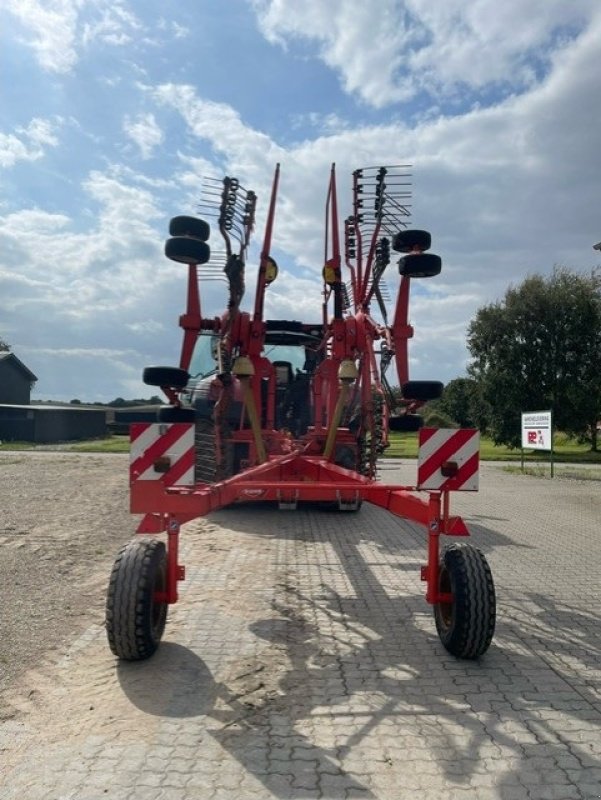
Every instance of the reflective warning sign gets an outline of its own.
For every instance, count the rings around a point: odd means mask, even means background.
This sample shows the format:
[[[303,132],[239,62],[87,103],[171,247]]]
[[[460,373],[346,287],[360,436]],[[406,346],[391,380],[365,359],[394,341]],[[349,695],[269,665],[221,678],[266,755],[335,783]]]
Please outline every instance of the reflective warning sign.
[[[552,450],[552,432],[551,411],[540,411],[538,412],[529,412],[521,414],[522,422],[522,449]]]

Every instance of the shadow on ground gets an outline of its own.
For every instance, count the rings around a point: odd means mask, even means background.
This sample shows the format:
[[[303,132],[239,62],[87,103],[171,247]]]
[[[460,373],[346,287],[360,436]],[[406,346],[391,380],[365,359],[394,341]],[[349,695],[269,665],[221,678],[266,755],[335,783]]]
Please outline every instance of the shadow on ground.
[[[212,736],[278,798],[304,791],[328,798],[372,797],[371,776],[389,773],[392,787],[420,772],[411,761],[434,760],[448,787],[483,785],[495,759],[511,762],[513,768],[496,776],[497,797],[509,800],[538,781],[566,783],[567,770],[601,769],[601,764],[582,740],[567,741],[555,730],[554,719],[566,714],[584,730],[600,720],[598,683],[574,687],[574,664],[583,671],[600,660],[601,634],[593,616],[536,593],[502,594],[497,636],[489,652],[478,662],[461,662],[448,655],[439,643],[417,579],[413,585],[402,575],[425,561],[425,535],[422,528],[392,518],[380,509],[364,508],[360,514],[340,515],[340,525],[332,532],[332,515],[308,510],[283,515],[270,507],[258,505],[219,511],[210,518],[221,527],[255,536],[332,549],[348,589],[339,591],[340,582],[324,580],[306,590],[301,563],[282,564],[282,575],[274,589],[270,617],[251,621],[248,629],[260,640],[259,655],[245,679],[215,683],[203,662],[187,648],[165,642],[151,663],[119,666],[120,684],[133,703],[149,713],[170,716],[203,716]],[[475,525],[476,543],[485,553],[517,543],[492,529]],[[163,680],[176,687],[166,709],[158,698]],[[549,657],[562,647],[570,653],[570,666]],[[271,683],[262,677],[268,665],[280,665]],[[401,594],[392,587],[396,575],[404,590]]]

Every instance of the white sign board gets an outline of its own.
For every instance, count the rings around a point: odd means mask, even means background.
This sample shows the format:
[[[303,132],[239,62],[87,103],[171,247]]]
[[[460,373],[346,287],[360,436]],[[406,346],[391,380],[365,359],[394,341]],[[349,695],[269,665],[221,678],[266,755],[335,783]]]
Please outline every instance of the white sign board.
[[[532,412],[522,413],[521,417],[522,423],[521,427],[522,443],[522,449],[529,449],[552,451],[552,434],[551,411],[540,411],[538,412]]]

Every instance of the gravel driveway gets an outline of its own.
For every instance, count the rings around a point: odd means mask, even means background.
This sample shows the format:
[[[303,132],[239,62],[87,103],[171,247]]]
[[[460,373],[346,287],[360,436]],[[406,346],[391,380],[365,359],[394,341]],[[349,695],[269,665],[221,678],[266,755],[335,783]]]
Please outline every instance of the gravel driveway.
[[[0,617],[0,691],[13,683],[22,673],[63,650],[66,643],[104,613],[104,591],[116,552],[134,533],[135,521],[128,512],[128,456],[124,454],[74,454],[53,452],[25,453],[1,452],[0,457],[0,544],[2,555],[0,563],[0,585],[2,589],[2,613]],[[0,705],[0,720],[4,712]]]

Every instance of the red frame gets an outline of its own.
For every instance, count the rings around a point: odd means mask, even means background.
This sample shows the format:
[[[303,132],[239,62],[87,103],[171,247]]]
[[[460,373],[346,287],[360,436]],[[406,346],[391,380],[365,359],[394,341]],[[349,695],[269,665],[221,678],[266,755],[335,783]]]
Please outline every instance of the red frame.
[[[440,535],[466,536],[470,534],[462,518],[449,515],[449,491],[430,491],[426,501],[414,486],[384,484],[336,464],[324,455],[325,440],[331,427],[335,444],[353,444],[356,440],[347,427],[341,427],[335,413],[344,384],[337,379],[342,361],[359,362],[353,392],[361,398],[362,423],[368,433],[375,430],[373,392],[384,395],[373,342],[384,341],[395,358],[400,385],[408,380],[408,339],[414,335],[408,320],[410,277],[401,278],[392,326],[378,323],[369,315],[376,245],[381,229],[379,217],[368,237],[364,235],[357,212],[362,205],[361,196],[363,189],[355,172],[353,184],[355,220],[345,225],[346,236],[353,236],[358,244],[353,266],[347,239],[345,264],[350,271],[354,311],[344,316],[335,168],[332,164],[326,204],[325,262],[330,280],[324,282],[323,318],[327,356],[314,373],[312,388],[315,424],[301,440],[292,440],[290,436],[274,429],[275,376],[273,366],[262,354],[266,327],[263,319],[266,267],[270,251],[279,178],[279,164],[275,173],[259,270],[253,316],[233,307],[220,318],[202,318],[197,264],[189,264],[186,312],[179,318],[184,334],[179,367],[188,371],[197,337],[201,331],[226,332],[229,351],[249,359],[256,373],[249,386],[257,408],[261,401],[260,377],[268,381],[266,427],[261,433],[262,447],[258,449],[254,432],[242,428],[234,433],[233,440],[249,442],[250,467],[228,479],[214,484],[200,483],[193,487],[166,487],[159,481],[134,481],[131,485],[131,512],[145,514],[137,532],[143,534],[167,533],[168,568],[165,592],[157,593],[157,600],[175,604],[177,600],[177,583],[185,577],[185,568],[178,563],[180,525],[235,502],[270,501],[293,505],[297,502],[337,501],[344,503],[366,501],[427,527],[427,564],[421,569],[421,579],[426,582],[426,601],[431,604],[452,601],[452,596],[439,590]],[[163,387],[172,404],[180,405],[177,391]],[[384,426],[384,442],[387,443],[387,415],[385,409],[380,423]],[[231,383],[220,390],[226,399],[233,395]],[[328,302],[333,297],[334,314],[328,323]],[[380,168],[377,179],[382,186],[385,169]],[[412,402],[407,410],[413,411],[420,403]]]

